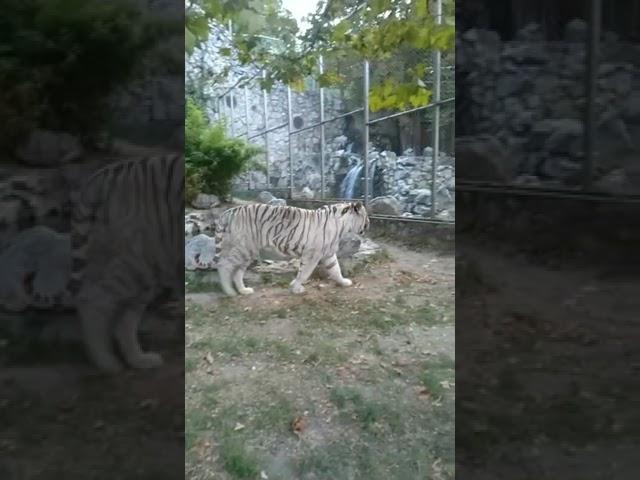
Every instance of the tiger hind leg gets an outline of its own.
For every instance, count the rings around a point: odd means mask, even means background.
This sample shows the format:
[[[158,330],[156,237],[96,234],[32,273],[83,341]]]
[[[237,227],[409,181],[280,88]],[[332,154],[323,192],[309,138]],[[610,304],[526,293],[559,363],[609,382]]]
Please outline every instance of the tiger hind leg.
[[[237,268],[237,269],[233,275],[233,281],[237,290],[239,294],[244,295],[249,295],[254,293],[253,289],[245,286],[244,281],[244,275],[248,266],[242,266]]]
[[[218,266],[218,272],[220,284],[222,289],[225,294],[229,296],[233,296],[237,295],[237,294],[233,287],[232,282],[232,276],[231,271],[233,267],[225,262],[221,262]]]
[[[349,287],[354,283],[349,279],[343,277],[339,263],[336,255],[335,254],[322,260],[322,266],[326,269],[328,277],[337,284],[344,287]]]
[[[157,368],[163,364],[163,360],[160,354],[153,352],[143,352],[138,341],[138,327],[146,308],[146,304],[137,304],[125,309],[115,328],[115,338],[119,345],[122,355],[129,366],[138,369],[144,369]]]
[[[117,313],[117,305],[107,302],[91,302],[87,300],[77,301],[76,308],[81,321],[84,345],[89,358],[96,367],[105,373],[112,374],[120,372],[124,367],[116,355],[113,346],[112,326]]]

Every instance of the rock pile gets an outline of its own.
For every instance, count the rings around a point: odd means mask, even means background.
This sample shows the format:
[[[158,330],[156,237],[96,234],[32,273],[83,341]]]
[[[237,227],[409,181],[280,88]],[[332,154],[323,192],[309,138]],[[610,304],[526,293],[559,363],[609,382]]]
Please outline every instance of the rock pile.
[[[456,71],[464,80],[466,114],[460,118],[462,131],[468,134],[487,134],[495,137],[511,155],[515,174],[558,183],[575,183],[579,178],[583,157],[586,50],[585,44],[586,26],[582,20],[573,20],[566,25],[563,42],[544,40],[538,25],[530,24],[521,30],[513,41],[502,41],[496,32],[472,29],[459,34],[456,53]],[[615,166],[605,164],[615,151],[640,149],[637,140],[640,126],[640,46],[619,41],[613,33],[605,33],[601,46],[601,63],[598,71],[596,104],[598,123],[599,174],[603,174]]]

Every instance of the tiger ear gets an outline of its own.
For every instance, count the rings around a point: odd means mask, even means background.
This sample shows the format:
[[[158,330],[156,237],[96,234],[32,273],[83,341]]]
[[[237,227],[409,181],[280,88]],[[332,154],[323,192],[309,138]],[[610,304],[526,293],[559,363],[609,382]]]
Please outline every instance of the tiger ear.
[[[347,206],[343,208],[341,212],[341,215],[345,215],[350,210],[351,206]]]
[[[352,205],[353,209],[357,214],[359,211],[363,206],[363,204],[359,201],[353,204]]]

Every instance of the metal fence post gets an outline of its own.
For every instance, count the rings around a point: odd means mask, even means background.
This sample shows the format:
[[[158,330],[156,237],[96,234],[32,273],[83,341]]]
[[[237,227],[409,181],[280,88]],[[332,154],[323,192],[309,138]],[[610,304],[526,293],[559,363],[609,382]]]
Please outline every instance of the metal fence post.
[[[587,42],[586,95],[585,123],[583,142],[584,154],[583,177],[583,189],[590,189],[592,182],[596,140],[596,113],[597,77],[601,21],[601,0],[590,0],[589,31]]]
[[[230,115],[231,135],[235,137],[235,110],[234,101],[235,97],[233,89],[228,95],[230,107]]]
[[[369,203],[369,164],[368,159],[369,133],[369,85],[370,81],[369,76],[369,61],[365,59],[364,64],[363,100],[364,99],[363,111],[364,119],[363,149],[364,191],[364,201],[365,209],[368,209]]]
[[[320,188],[321,200],[325,200],[325,151],[326,145],[324,119],[325,121],[324,94],[324,87],[320,86],[320,120],[321,124],[320,131],[320,155],[321,159],[320,166],[321,186]],[[321,76],[324,72],[323,61],[323,57],[319,56],[319,73]]]
[[[293,180],[294,176],[293,171],[293,153],[292,136],[293,126],[292,103],[292,97],[291,90],[290,86],[287,86],[287,99],[288,121],[288,141],[289,163],[289,191],[290,199],[293,199],[293,193],[294,189]]]
[[[265,152],[266,174],[267,182],[267,189],[271,187],[270,180],[269,157],[269,152],[268,127],[268,98],[267,91],[263,89],[263,108],[264,128],[265,132],[264,136]],[[262,74],[263,79],[266,79],[266,71],[263,71]]]
[[[431,217],[435,217],[437,211],[436,206],[437,199],[436,184],[436,170],[439,157],[440,144],[440,106],[441,62],[441,53],[439,49],[434,52],[434,99],[433,136],[433,146],[431,168]],[[442,0],[436,0],[436,24],[441,24],[442,14]]]
[[[244,94],[245,116],[246,135],[248,140],[250,135],[249,116],[249,104],[248,106],[249,100],[248,89],[246,85],[245,84],[243,94]]]

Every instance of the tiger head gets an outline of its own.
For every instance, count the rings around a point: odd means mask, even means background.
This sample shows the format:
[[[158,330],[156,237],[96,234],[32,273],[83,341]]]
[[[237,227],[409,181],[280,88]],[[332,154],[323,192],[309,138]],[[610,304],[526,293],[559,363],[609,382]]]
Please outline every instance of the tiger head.
[[[349,231],[361,235],[363,235],[370,225],[368,215],[364,206],[360,201],[351,203],[344,204],[340,214],[346,219]]]

